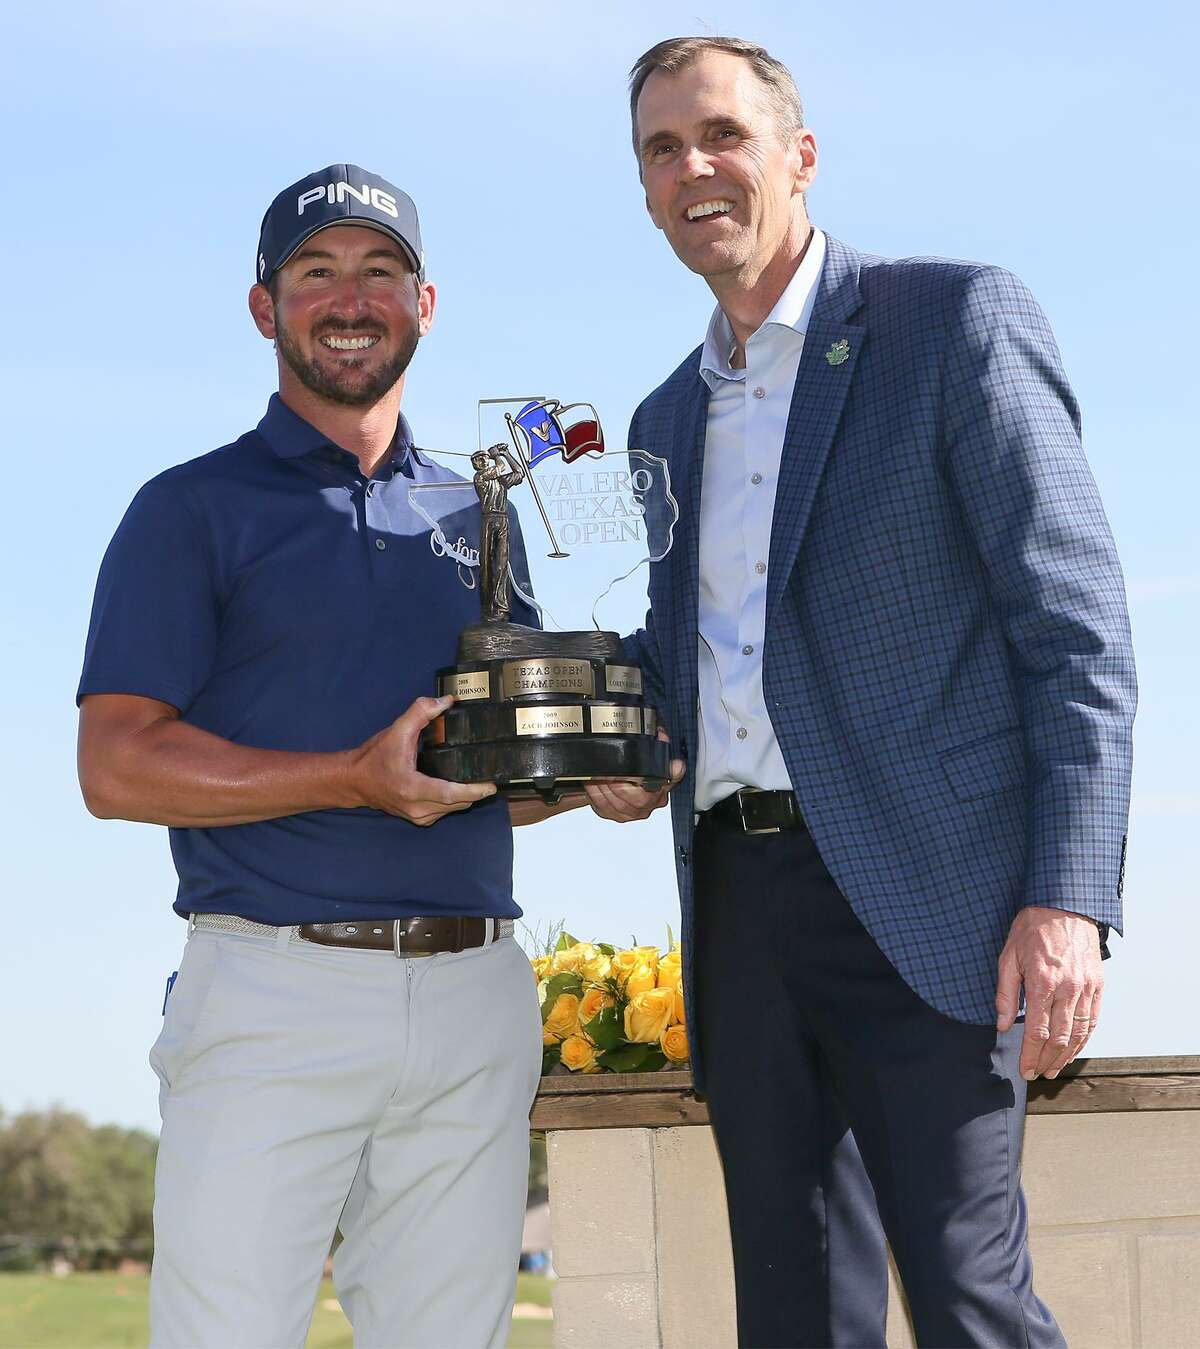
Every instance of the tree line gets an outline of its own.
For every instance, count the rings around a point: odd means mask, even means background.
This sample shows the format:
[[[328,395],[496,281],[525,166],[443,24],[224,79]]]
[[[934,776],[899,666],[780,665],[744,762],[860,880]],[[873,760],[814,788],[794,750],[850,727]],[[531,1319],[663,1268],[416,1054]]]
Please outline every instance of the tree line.
[[[79,1113],[56,1108],[10,1115],[0,1112],[0,1269],[30,1269],[60,1257],[81,1268],[111,1268],[124,1259],[149,1260],[152,1250],[153,1175],[158,1142],[149,1132],[112,1125],[93,1126]]]
[[[157,1138],[146,1131],[112,1125],[93,1126],[80,1113],[55,1108],[7,1115],[0,1109],[0,1271],[37,1269],[61,1258],[76,1268],[110,1269],[127,1259],[149,1262],[153,1248],[152,1207]],[[531,1199],[545,1198],[545,1143],[536,1135],[531,1153],[529,1181]]]

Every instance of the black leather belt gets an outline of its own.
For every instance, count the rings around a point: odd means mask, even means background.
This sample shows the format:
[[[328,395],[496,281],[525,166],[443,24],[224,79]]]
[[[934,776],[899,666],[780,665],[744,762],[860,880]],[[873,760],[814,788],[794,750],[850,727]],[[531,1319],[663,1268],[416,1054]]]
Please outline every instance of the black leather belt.
[[[762,834],[806,828],[793,791],[743,788],[722,800],[701,815],[701,821],[710,821],[725,828],[732,828],[748,834]]]

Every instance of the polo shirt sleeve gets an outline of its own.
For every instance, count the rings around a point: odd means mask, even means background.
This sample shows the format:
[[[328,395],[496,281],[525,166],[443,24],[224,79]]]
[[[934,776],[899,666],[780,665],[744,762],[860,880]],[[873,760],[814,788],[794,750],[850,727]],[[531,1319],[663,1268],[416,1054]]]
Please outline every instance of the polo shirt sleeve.
[[[218,599],[205,536],[177,478],[162,477],[145,484],[131,503],[107,550],[99,572],[76,702],[88,694],[120,693],[157,699],[186,712],[207,680],[213,666],[218,626]]]

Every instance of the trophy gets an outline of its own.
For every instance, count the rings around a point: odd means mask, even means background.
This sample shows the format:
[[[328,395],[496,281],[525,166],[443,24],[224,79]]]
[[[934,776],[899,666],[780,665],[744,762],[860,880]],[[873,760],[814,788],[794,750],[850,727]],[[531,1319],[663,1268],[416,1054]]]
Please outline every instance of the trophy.
[[[598,780],[633,781],[655,791],[669,780],[669,748],[658,736],[658,712],[643,702],[641,670],[627,662],[617,632],[602,629],[596,616],[602,605],[641,594],[647,566],[667,556],[679,514],[665,460],[641,451],[606,449],[598,415],[590,404],[562,404],[554,398],[480,400],[478,449],[469,456],[472,477],[410,486],[410,502],[431,528],[431,548],[457,568],[461,583],[480,592],[480,618],[459,636],[456,664],[436,671],[437,693],[457,700],[426,729],[416,763],[421,773],[457,782],[493,782],[504,796],[554,802]],[[553,612],[574,605],[590,580],[594,593],[589,628],[561,630]],[[526,548],[516,546],[515,517],[525,541],[543,532],[551,545],[534,584]],[[505,436],[485,447],[484,421],[501,412]],[[512,621],[516,605],[539,625]],[[422,451],[465,459],[468,455],[446,451]]]

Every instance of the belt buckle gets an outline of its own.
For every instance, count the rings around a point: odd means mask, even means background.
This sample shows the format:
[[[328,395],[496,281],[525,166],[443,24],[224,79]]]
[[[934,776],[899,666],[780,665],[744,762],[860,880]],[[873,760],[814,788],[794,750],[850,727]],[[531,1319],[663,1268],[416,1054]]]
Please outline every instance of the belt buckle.
[[[775,826],[760,828],[751,828],[746,819],[744,793],[748,795],[754,793],[756,789],[742,788],[736,793],[739,817],[743,832],[748,835],[760,835],[773,834],[781,832],[781,827]]]
[[[439,953],[435,950],[427,949],[400,950],[400,939],[401,931],[400,926],[404,919],[393,919],[392,923],[393,931],[393,951],[396,959],[404,959],[426,957]]]

